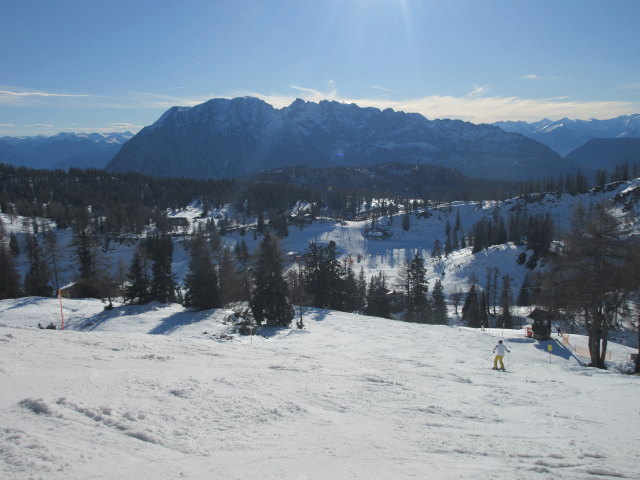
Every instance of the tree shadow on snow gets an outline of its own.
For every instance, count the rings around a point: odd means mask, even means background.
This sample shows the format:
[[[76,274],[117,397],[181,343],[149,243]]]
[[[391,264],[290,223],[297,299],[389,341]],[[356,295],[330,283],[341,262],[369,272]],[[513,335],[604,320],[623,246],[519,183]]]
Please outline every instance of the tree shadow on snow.
[[[323,321],[328,315],[329,311],[324,309],[313,308],[315,309],[303,309],[303,314],[305,321],[310,320],[317,322]]]
[[[550,339],[552,340],[539,341],[535,345],[536,348],[543,351],[551,354],[551,355],[563,358],[567,360],[573,358],[579,361],[572,352],[563,345],[554,339]],[[549,352],[548,347],[551,346],[552,348],[551,352]]]
[[[506,341],[509,343],[523,343],[525,344],[530,343],[534,343],[537,341],[531,338],[511,338]]]
[[[75,324],[72,328],[75,330],[90,331],[95,330],[102,325],[119,317],[143,315],[157,310],[165,306],[156,302],[151,303],[142,305],[127,305],[116,307],[110,310],[105,310],[93,316],[87,318],[80,322]]]
[[[207,319],[211,316],[212,312],[211,310],[206,310],[204,311],[200,311],[192,312],[194,311],[178,312],[166,318],[159,324],[148,332],[149,334],[160,335],[168,335],[183,327],[201,322]]]

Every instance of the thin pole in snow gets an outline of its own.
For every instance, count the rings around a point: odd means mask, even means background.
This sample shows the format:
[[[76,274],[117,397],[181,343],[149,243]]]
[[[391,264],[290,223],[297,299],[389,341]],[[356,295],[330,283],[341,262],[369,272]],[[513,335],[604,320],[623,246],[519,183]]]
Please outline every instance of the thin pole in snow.
[[[61,289],[58,289],[58,293],[60,309],[61,323],[61,330],[64,330],[64,318],[62,304]]]

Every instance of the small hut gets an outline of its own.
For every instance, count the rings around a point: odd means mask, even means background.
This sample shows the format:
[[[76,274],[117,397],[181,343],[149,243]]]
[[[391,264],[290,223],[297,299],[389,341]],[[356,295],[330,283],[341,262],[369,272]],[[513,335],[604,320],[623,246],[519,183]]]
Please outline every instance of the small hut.
[[[532,330],[533,332],[533,338],[540,340],[547,340],[551,338],[551,314],[548,312],[539,308],[536,308],[527,316],[533,320]]]

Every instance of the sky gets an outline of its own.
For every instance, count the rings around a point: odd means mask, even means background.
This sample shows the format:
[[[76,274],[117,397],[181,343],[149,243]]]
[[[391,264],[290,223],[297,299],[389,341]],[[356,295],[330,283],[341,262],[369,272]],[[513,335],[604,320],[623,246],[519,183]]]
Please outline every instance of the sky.
[[[640,62],[638,57],[640,4],[639,0],[297,0],[109,0],[0,0],[0,136],[54,134],[61,131],[96,132],[138,130],[154,122],[170,106],[192,106],[216,97],[256,96],[281,109],[298,97],[310,101],[331,100],[419,113],[430,119],[453,118],[479,123],[506,120],[536,121],[545,118],[608,118],[640,112]]]

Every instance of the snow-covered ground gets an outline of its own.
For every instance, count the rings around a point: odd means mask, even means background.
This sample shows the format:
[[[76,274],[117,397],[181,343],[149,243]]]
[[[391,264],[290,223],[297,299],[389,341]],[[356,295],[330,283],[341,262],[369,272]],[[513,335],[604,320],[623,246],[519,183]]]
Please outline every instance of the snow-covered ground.
[[[58,320],[59,306],[56,299],[29,298],[0,301],[0,478],[93,479],[223,478],[338,479],[455,479],[575,479],[638,478],[638,444],[640,377],[582,367],[560,343],[526,340],[521,331],[477,330],[455,327],[419,325],[343,313],[309,309],[305,311],[306,330],[269,330],[263,336],[229,338],[224,311],[188,312],[178,306],[156,304],[103,311],[102,303],[92,300],[63,300],[67,331],[36,329],[35,324]],[[491,371],[492,347],[503,334],[510,348],[507,372]],[[614,361],[621,362],[631,349],[616,345]]]

